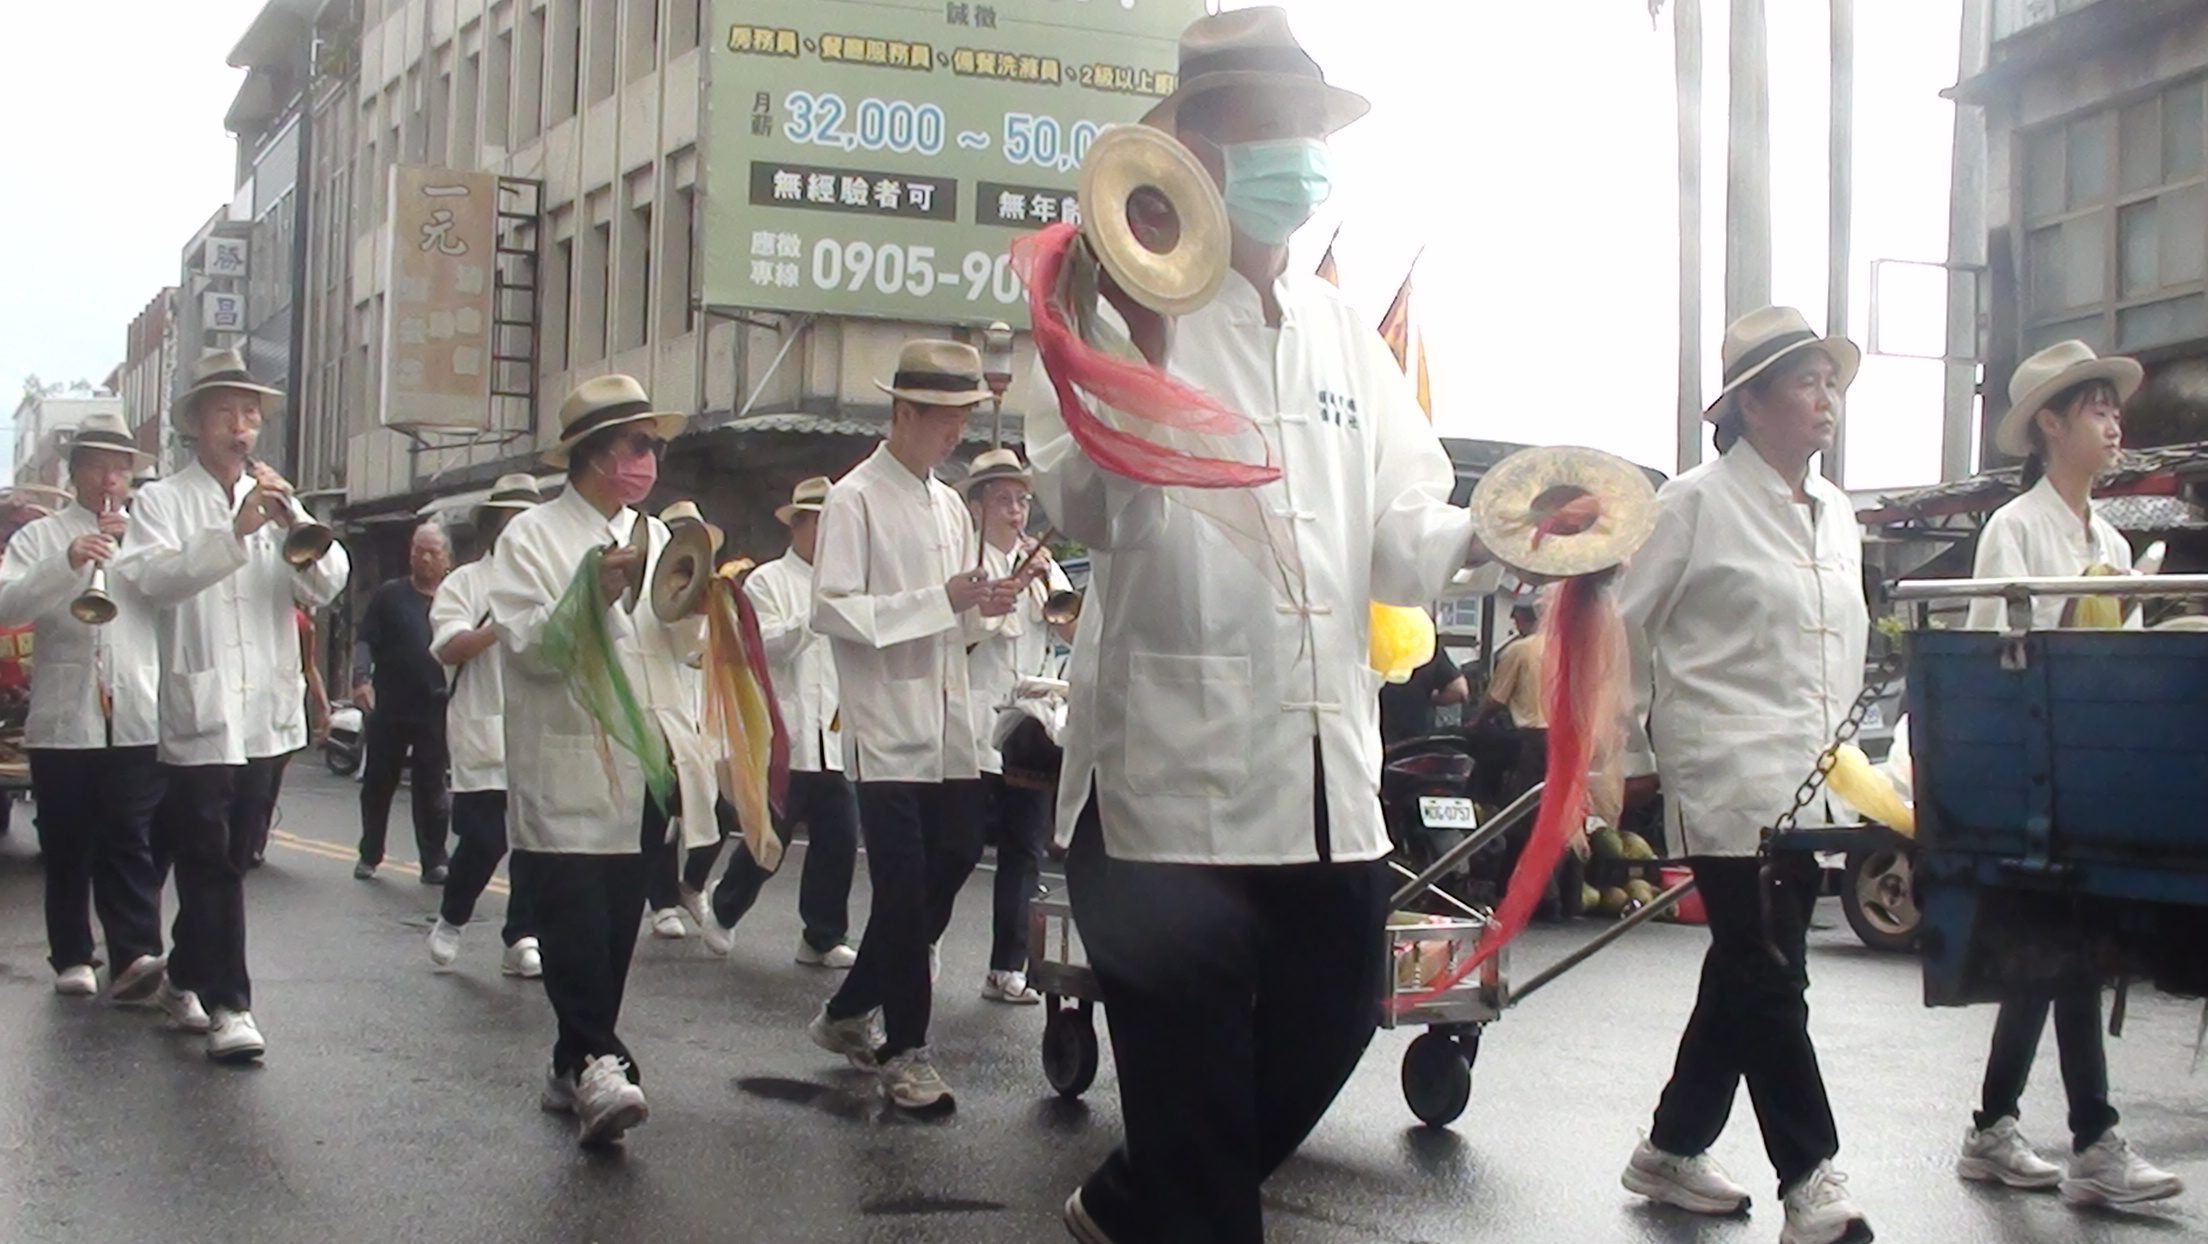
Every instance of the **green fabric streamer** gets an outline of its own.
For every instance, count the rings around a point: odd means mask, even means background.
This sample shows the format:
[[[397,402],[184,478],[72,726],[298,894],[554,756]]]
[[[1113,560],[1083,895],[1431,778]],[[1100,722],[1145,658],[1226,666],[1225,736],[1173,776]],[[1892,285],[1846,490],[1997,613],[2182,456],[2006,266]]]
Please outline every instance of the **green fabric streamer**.
[[[595,721],[603,738],[610,738],[638,758],[650,795],[662,811],[672,816],[675,778],[670,752],[659,729],[644,712],[613,648],[599,586],[603,548],[589,550],[546,624],[540,643],[545,661],[568,673],[570,692]]]

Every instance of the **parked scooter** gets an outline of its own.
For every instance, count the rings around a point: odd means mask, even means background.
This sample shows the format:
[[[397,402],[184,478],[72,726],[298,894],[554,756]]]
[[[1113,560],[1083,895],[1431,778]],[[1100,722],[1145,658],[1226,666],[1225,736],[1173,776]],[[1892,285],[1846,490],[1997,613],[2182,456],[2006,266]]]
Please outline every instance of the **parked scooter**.
[[[362,742],[363,716],[359,708],[346,699],[333,703],[328,736],[322,745],[327,766],[333,774],[346,777],[355,776],[362,762]]]
[[[1472,790],[1475,766],[1471,745],[1462,735],[1437,735],[1401,740],[1385,750],[1380,789],[1385,824],[1400,864],[1421,872],[1479,826]],[[1492,885],[1483,883],[1501,843],[1481,852],[1438,883],[1467,904],[1493,903]]]

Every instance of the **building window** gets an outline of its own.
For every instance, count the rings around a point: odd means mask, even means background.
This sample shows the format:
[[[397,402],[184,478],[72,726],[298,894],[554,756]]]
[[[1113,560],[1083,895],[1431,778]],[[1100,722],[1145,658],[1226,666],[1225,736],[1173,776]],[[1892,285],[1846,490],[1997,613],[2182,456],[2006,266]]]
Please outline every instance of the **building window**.
[[[514,61],[513,118],[512,145],[518,147],[531,142],[541,133],[546,64],[547,13],[542,4],[530,3],[522,12],[517,24],[518,33]]]
[[[708,0],[669,0],[668,56],[670,60],[698,47],[704,21],[704,7]]]
[[[588,27],[583,49],[587,69],[588,101],[595,103],[610,97],[616,85],[618,6],[621,0],[585,0]]]
[[[573,363],[592,363],[606,357],[608,342],[612,221],[610,188],[593,194],[586,205],[585,218],[577,234],[574,282],[574,317],[570,352]]]
[[[493,37],[487,63],[484,67],[486,75],[483,109],[483,140],[488,145],[504,148],[508,144],[510,132],[510,111],[512,107],[512,61],[514,49],[514,29],[510,26],[497,30]]]
[[[697,293],[696,287],[697,267],[693,243],[694,188],[686,187],[676,190],[661,218],[661,239],[660,336],[664,341],[694,330],[695,325]]]
[[[574,263],[574,240],[569,236],[553,242],[539,295],[540,301],[541,365],[546,374],[566,371],[570,365],[569,337],[571,276]]]
[[[612,346],[613,350],[628,350],[644,345],[650,336],[650,306],[654,178],[649,166],[627,177],[624,188],[626,203],[619,243],[619,260],[616,269],[615,325]]]
[[[473,169],[479,166],[478,147],[480,137],[478,124],[481,86],[482,54],[478,51],[464,56],[454,85],[455,93],[452,127],[451,156],[454,168]]]
[[[2025,351],[2079,337],[2103,353],[2129,353],[2208,337],[2208,164],[2203,155],[2208,135],[2208,79],[2195,78],[2129,103],[2032,131],[2021,141],[2015,190],[2025,225],[2023,256]]]
[[[649,74],[656,67],[659,36],[659,0],[626,0],[627,18],[623,39],[625,72],[624,79],[632,83]]]
[[[575,116],[579,108],[581,36],[580,7],[582,0],[551,0],[546,85],[550,123],[555,125]]]

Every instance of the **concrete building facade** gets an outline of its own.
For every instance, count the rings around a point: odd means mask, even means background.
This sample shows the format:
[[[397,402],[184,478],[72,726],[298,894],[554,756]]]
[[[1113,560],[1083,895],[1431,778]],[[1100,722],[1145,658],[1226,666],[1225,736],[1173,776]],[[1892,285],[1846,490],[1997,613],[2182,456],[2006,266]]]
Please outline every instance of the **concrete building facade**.
[[[137,437],[140,449],[167,463],[172,442],[168,423],[170,396],[176,367],[177,347],[176,309],[179,295],[176,286],[161,289],[129,325],[118,387],[124,414]]]
[[[122,413],[122,399],[107,393],[74,392],[50,393],[26,391],[14,413],[14,483],[59,486],[65,483],[67,446],[72,435],[87,417],[95,413]]]

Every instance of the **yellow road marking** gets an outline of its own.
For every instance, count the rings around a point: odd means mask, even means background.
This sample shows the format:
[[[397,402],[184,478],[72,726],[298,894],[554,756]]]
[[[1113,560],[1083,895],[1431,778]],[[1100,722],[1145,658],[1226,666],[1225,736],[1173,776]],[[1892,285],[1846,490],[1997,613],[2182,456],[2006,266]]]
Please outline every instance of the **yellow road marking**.
[[[271,843],[312,855],[344,863],[349,865],[358,862],[358,853],[354,849],[318,839],[306,837],[282,830],[272,829],[270,835]],[[420,870],[417,864],[399,860],[387,860],[378,870],[391,870],[408,876],[419,877]],[[486,886],[486,891],[504,896],[510,894],[510,887],[505,879],[494,876]]]

